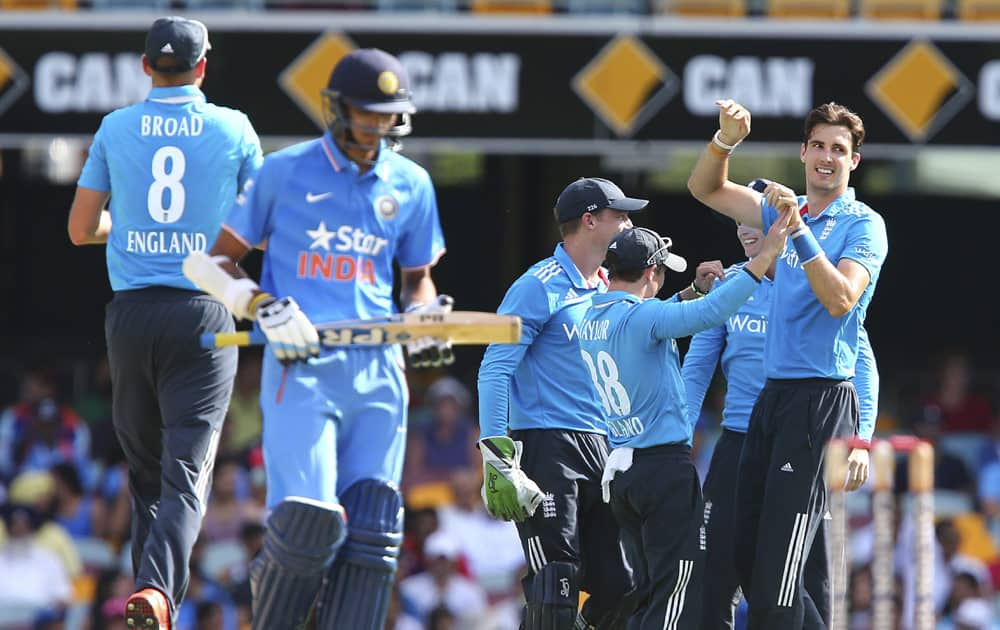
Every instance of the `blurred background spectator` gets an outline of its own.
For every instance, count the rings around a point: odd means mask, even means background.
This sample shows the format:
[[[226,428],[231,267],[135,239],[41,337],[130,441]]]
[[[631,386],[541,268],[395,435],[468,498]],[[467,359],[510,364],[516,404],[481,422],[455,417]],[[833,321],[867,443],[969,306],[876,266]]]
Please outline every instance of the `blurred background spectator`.
[[[938,416],[942,433],[968,431],[984,433],[990,431],[992,423],[991,408],[989,398],[978,390],[974,383],[974,374],[968,353],[963,350],[953,349],[935,362],[939,370],[935,389],[923,401],[923,406],[928,414]]]
[[[426,484],[447,482],[453,473],[460,470],[478,469],[481,465],[476,447],[478,436],[478,421],[470,415],[471,396],[467,387],[454,377],[444,376],[430,384],[425,396],[426,406],[414,414],[408,432],[408,440],[404,474],[405,486],[412,489]]]
[[[81,473],[86,473],[89,465],[90,447],[90,432],[82,418],[70,407],[60,402],[55,374],[49,367],[32,367],[24,373],[20,391],[20,399],[0,415],[0,479],[8,481],[21,472],[32,470],[44,470],[57,463],[66,462],[75,465]]]
[[[0,627],[29,623],[43,615],[60,615],[71,602],[73,593],[69,572],[57,554],[39,542],[36,535],[43,518],[31,506],[9,502],[1,510],[6,536],[0,544]]]
[[[439,627],[454,627],[446,625],[459,619],[468,620],[474,619],[487,608],[487,596],[481,586],[457,570],[461,551],[457,542],[443,531],[437,531],[428,536],[424,544],[424,554],[427,564],[426,571],[401,579],[399,588],[405,609],[412,611],[415,617],[425,620],[430,625],[432,615],[442,606],[449,614],[437,613]],[[481,542],[489,544],[488,540]]]

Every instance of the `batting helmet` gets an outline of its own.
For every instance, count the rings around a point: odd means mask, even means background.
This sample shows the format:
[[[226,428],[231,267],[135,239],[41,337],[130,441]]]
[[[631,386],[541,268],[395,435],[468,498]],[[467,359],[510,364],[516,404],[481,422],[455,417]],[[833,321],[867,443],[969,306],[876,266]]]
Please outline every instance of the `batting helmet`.
[[[408,76],[402,65],[396,57],[382,50],[374,48],[356,49],[342,58],[333,69],[326,88],[322,91],[325,121],[336,136],[354,129],[384,135],[390,142],[390,148],[396,151],[399,147],[398,138],[409,134],[412,129],[409,116],[417,111],[412,102]],[[399,115],[396,124],[385,134],[380,129],[363,126],[352,122],[346,112],[345,104],[370,112]],[[348,132],[347,142],[355,143]]]

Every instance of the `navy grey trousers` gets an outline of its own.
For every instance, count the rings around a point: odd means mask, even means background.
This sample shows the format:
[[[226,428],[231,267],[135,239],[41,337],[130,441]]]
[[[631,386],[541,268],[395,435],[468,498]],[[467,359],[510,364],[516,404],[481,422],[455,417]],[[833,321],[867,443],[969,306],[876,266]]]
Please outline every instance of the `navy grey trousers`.
[[[858,396],[851,381],[814,378],[810,379],[768,379],[753,409],[740,458],[736,495],[734,559],[742,588],[749,605],[748,630],[825,630],[828,623],[827,585],[807,583],[805,577],[810,575],[823,582],[829,574],[829,558],[822,533],[827,509],[827,495],[823,473],[823,464],[828,441],[833,437],[846,438],[854,435],[859,417]]]
[[[136,290],[117,292],[107,307],[105,329],[112,383],[114,429],[127,459],[132,503],[131,553],[137,589],[153,587],[165,594],[175,615],[188,586],[191,551],[198,536],[211,483],[214,461],[222,426],[230,400],[237,364],[237,348],[201,349],[198,341],[201,333],[234,331],[234,320],[224,305],[204,293],[160,287]]]
[[[736,493],[738,470],[745,434],[725,428],[715,446],[711,462],[703,487],[705,524],[707,536],[707,549],[704,575],[712,577],[703,581],[703,613],[701,623],[702,630],[732,630],[735,625],[735,612],[741,598],[739,579],[736,569],[734,544],[737,536],[735,519]],[[825,532],[826,526],[820,526],[817,531],[803,571],[804,587],[813,603],[819,619],[830,620],[831,594]]]

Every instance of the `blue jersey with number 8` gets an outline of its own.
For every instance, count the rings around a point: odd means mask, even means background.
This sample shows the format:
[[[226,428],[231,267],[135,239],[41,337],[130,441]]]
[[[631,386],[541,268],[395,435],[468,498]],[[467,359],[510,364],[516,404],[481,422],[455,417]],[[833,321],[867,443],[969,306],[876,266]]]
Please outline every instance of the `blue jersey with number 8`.
[[[113,221],[106,252],[111,288],[116,291],[156,286],[196,289],[182,273],[182,261],[192,250],[207,250],[216,238],[222,222],[236,198],[237,192],[261,165],[262,151],[256,134],[245,113],[209,104],[200,89],[193,85],[153,88],[145,101],[107,114],[96,134],[77,185],[93,190],[112,193],[109,208]]]

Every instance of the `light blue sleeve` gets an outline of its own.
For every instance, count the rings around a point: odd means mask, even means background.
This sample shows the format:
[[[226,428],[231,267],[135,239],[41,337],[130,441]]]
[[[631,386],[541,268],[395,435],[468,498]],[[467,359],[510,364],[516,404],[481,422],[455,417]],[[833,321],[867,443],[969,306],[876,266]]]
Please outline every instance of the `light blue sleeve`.
[[[519,315],[522,321],[521,338],[519,344],[493,344],[487,347],[478,374],[480,437],[506,436],[509,416],[509,397],[511,380],[527,351],[546,323],[550,315],[547,296],[541,282],[533,275],[524,275],[511,286],[497,310],[499,314]]]
[[[859,398],[860,408],[859,425],[857,435],[862,439],[870,441],[874,434],[878,410],[879,382],[879,374],[876,359],[866,330],[862,327],[859,332],[858,354],[856,362],[854,384]]]
[[[251,246],[256,246],[264,241],[271,232],[272,215],[278,184],[286,175],[288,160],[278,160],[267,158],[263,163],[255,178],[248,179],[232,208],[225,222],[226,226]]]
[[[413,213],[410,217],[396,253],[396,258],[401,268],[410,269],[424,267],[435,263],[446,247],[439,217],[435,191],[429,174],[421,168],[414,174],[411,194],[413,199]]]
[[[15,424],[16,420],[12,408],[8,408],[0,414],[0,476],[7,478],[13,477],[14,469],[14,450],[15,432],[16,428]]]
[[[765,235],[766,235],[772,225],[777,218],[778,214],[777,209],[773,206],[766,203],[766,198],[762,194],[760,203],[761,209],[761,213],[762,229]]]
[[[877,213],[872,212],[860,217],[860,219],[851,224],[843,253],[841,257],[853,260],[864,266],[868,271],[871,278],[876,279],[888,253],[887,233],[883,219]]]
[[[652,323],[652,333],[654,338],[663,340],[688,336],[716,326],[722,325],[728,317],[737,311],[755,291],[759,283],[747,272],[740,272],[719,286],[706,296],[699,299],[677,303],[673,302],[659,302]]]
[[[980,473],[978,482],[977,493],[980,500],[1000,501],[1000,463],[993,462],[985,466]]]
[[[692,339],[682,365],[682,377],[684,381],[687,398],[688,419],[691,426],[695,425],[700,414],[704,398],[713,378],[718,361],[725,346],[726,336],[726,329],[724,324],[697,333]]]
[[[106,157],[105,144],[105,125],[107,121],[107,116],[96,133],[90,146],[87,158],[77,182],[78,186],[98,191],[107,192],[111,190],[110,173]]]
[[[248,118],[244,115],[243,158],[238,175],[238,190],[242,190],[247,180],[253,178],[261,168],[263,161],[263,153],[258,136]]]

